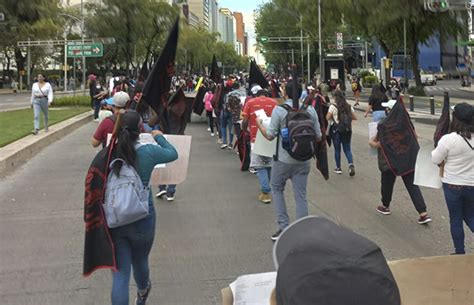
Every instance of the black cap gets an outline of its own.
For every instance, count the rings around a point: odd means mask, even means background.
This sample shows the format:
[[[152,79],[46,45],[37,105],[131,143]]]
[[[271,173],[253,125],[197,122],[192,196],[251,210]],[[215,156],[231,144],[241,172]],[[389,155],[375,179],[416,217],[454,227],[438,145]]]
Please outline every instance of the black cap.
[[[127,129],[128,131],[135,132],[139,132],[140,117],[139,114],[135,111],[126,111],[125,113],[121,114],[120,123],[120,127],[123,129]]]
[[[453,116],[454,116],[459,120],[466,124],[470,125],[474,124],[474,106],[471,105],[467,103],[461,103],[456,105],[455,105],[453,109],[454,109]]]
[[[299,220],[291,225],[282,233],[274,246],[273,255],[275,265],[277,269],[276,292],[276,300],[278,305],[340,305],[401,305],[398,287],[381,250],[377,245],[365,238],[324,218],[309,216]]]

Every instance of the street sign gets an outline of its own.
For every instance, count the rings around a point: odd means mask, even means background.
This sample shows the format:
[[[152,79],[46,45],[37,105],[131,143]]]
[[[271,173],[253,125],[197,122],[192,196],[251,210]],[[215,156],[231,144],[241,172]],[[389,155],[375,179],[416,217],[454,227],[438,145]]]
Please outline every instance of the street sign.
[[[103,44],[101,43],[81,44],[69,44],[68,42],[67,49],[67,56],[70,57],[83,57],[81,56],[90,57],[102,57],[103,55]]]
[[[326,57],[342,57],[345,55],[342,53],[328,53],[327,52]]]
[[[343,33],[339,32],[337,32],[336,35],[336,46],[337,50],[343,50],[344,46],[343,39]]]

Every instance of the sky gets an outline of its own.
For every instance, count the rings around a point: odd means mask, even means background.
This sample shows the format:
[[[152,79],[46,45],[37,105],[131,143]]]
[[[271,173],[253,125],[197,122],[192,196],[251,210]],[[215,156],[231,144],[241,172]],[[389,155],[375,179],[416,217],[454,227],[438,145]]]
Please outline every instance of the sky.
[[[256,42],[255,40],[254,21],[254,11],[263,3],[269,0],[218,0],[219,6],[221,7],[228,8],[232,11],[240,12],[243,14],[245,26],[245,30],[248,34],[249,40],[249,56],[253,56],[257,61],[258,64],[264,64],[264,59],[262,55],[256,53],[254,46]]]

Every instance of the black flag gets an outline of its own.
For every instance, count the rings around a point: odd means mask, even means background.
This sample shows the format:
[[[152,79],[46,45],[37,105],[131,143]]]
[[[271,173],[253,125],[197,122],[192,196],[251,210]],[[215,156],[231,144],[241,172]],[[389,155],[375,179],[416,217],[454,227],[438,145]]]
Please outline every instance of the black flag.
[[[205,106],[203,100],[206,93],[208,89],[204,86],[201,86],[198,91],[195,98],[194,97],[193,106],[193,112],[198,115],[201,116],[204,111]]]
[[[254,86],[252,85],[257,84],[259,85],[263,88],[267,88],[269,86],[268,82],[260,69],[254,60],[253,59],[250,63],[249,76],[249,82],[250,86]]]
[[[155,63],[150,74],[146,80],[144,89],[143,90],[143,99],[149,104],[159,117],[159,123],[162,131],[165,133],[169,133],[169,125],[167,115],[168,97],[171,85],[171,79],[175,72],[175,59],[178,41],[179,23],[179,16],[175,22],[171,30],[166,43],[158,59]]]
[[[386,118],[378,124],[378,137],[380,141],[382,151],[385,159],[394,175],[399,176],[403,176],[414,171],[417,155],[419,150],[419,146],[414,129],[404,105],[403,100],[400,96],[397,102]]]
[[[221,83],[222,80],[220,72],[218,67],[217,60],[215,55],[214,53],[213,57],[211,69],[210,75],[210,79],[213,81],[217,84]]]
[[[449,96],[446,92],[444,98],[444,103],[442,111],[442,113],[438,122],[436,128],[434,135],[434,146],[437,147],[438,143],[442,136],[443,136],[448,133],[449,133],[450,121],[450,112],[449,107],[450,105]]]
[[[170,97],[168,104],[168,129],[167,134],[183,135],[186,127],[186,99],[182,86]]]
[[[140,75],[145,79],[147,78],[149,74],[148,63],[148,57],[144,62],[140,71],[139,74]]]

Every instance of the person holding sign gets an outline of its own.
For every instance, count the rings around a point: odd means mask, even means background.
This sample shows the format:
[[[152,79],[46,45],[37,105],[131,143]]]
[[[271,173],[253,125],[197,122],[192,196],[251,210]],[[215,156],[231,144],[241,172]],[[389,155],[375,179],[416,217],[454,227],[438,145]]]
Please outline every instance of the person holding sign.
[[[462,103],[454,106],[453,119],[450,128],[451,133],[445,135],[439,140],[437,148],[432,151],[432,160],[435,164],[444,165],[444,173],[442,178],[444,194],[450,217],[450,228],[455,250],[455,254],[465,254],[463,220],[472,232],[474,232],[474,141],[472,137],[474,130],[474,107],[466,103]]]

